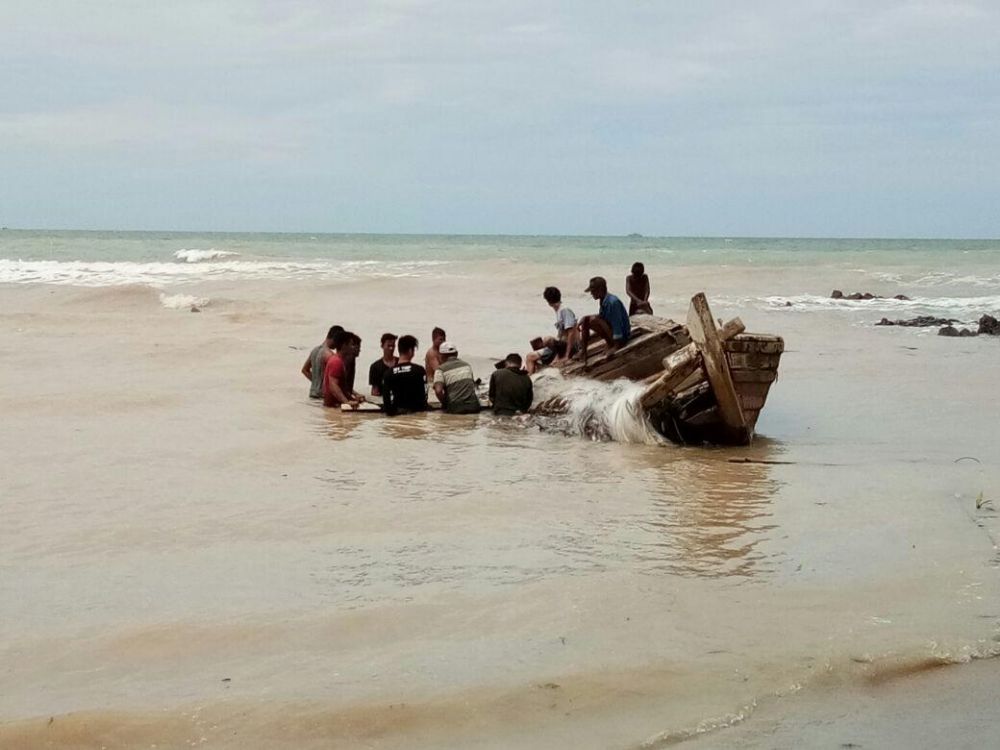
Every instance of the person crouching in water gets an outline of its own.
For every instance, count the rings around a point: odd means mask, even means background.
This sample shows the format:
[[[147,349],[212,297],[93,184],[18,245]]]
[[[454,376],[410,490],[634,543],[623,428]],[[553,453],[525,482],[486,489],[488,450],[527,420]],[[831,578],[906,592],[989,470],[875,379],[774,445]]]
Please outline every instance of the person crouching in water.
[[[489,386],[489,397],[493,407],[494,413],[500,416],[512,416],[517,413],[524,413],[530,409],[533,399],[533,385],[530,376],[521,369],[522,359],[520,355],[516,353],[507,354],[504,364],[491,375]]]
[[[427,411],[427,379],[425,369],[412,361],[418,344],[417,339],[411,335],[405,335],[398,339],[398,363],[384,373],[380,389],[383,400],[383,409],[388,416],[400,414]]]
[[[356,335],[348,331],[342,331],[335,334],[332,342],[335,353],[328,358],[325,369],[323,383],[323,394],[324,406],[336,408],[346,403],[355,409],[365,400],[363,396],[352,389],[350,381],[352,376],[353,367],[359,348],[355,342],[360,340]]]
[[[457,347],[452,343],[445,341],[439,346],[440,364],[433,375],[433,388],[446,413],[455,414],[473,414],[480,412],[480,405],[476,391],[475,377],[471,366],[459,358]]]
[[[586,365],[588,348],[591,332],[596,333],[604,339],[607,345],[607,357],[626,343],[631,335],[631,324],[627,311],[619,298],[608,292],[606,279],[600,276],[591,278],[588,286],[584,291],[591,294],[594,299],[599,301],[599,314],[585,316],[580,323],[582,359]]]

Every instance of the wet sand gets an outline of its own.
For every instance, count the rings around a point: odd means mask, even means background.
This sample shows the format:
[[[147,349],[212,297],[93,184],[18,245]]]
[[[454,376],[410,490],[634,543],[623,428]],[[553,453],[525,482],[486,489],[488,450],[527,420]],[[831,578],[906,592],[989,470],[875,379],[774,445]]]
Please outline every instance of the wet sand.
[[[996,354],[980,341],[886,340],[881,331],[844,329],[828,318],[768,313],[730,303],[715,314],[741,315],[752,329],[783,333],[790,348],[759,428],[762,435],[749,450],[593,443],[483,416],[473,420],[431,415],[389,419],[327,413],[304,397],[308,384],[296,371],[336,309],[360,309],[373,297],[395,299],[376,327],[361,330],[371,360],[380,329],[423,332],[444,321],[479,371],[513,346],[510,330],[533,330],[548,319],[520,298],[520,276],[491,284],[495,271],[468,269],[456,280],[376,280],[352,285],[250,282],[191,288],[212,301],[198,314],[164,308],[155,289],[10,286],[0,289],[1,429],[3,500],[0,669],[0,747],[81,747],[653,747],[682,740],[707,747],[838,746],[903,747],[952,726],[952,746],[980,737],[995,660],[923,672],[910,666],[988,656],[998,649],[997,519],[993,508],[975,509],[976,493],[996,494],[1000,470],[989,443],[999,414],[990,393]],[[473,289],[477,305],[458,304],[460,289]],[[746,457],[786,464],[733,464]],[[677,286],[703,284],[700,270]],[[719,295],[749,282],[733,277]]]

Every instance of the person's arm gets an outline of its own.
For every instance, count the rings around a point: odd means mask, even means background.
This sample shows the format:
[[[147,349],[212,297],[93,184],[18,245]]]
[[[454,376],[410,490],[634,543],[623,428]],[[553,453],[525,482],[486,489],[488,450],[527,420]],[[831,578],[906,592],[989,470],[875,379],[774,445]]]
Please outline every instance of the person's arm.
[[[336,377],[331,374],[328,378],[328,388],[330,392],[341,404],[350,402],[351,401],[342,389]]]
[[[382,383],[380,389],[383,399],[383,411],[388,415],[393,417],[396,413],[396,408],[393,390],[391,381],[392,377],[392,370],[387,370],[383,377]]]
[[[312,363],[311,356],[307,356],[307,358],[301,370],[302,374],[306,377],[306,379],[311,381],[312,377]]]
[[[371,394],[376,397],[381,396],[381,381],[378,375],[378,370],[381,360],[378,360],[369,367],[369,382]]]
[[[488,392],[488,397],[491,404],[495,401],[496,381],[496,371],[490,377]]]
[[[440,370],[436,370],[433,379],[433,387],[434,391],[442,405],[446,404],[447,395],[443,374]]]

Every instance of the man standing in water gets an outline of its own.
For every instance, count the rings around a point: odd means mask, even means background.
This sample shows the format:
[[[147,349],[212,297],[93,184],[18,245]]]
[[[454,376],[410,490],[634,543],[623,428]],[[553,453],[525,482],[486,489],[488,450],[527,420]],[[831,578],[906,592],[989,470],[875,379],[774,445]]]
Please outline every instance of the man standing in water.
[[[333,339],[336,334],[344,330],[342,326],[334,325],[329,330],[325,340],[319,345],[313,348],[306,360],[301,370],[302,374],[311,381],[309,397],[315,399],[323,398],[323,377],[327,361],[333,353]]]
[[[427,410],[427,381],[425,368],[412,362],[418,343],[417,339],[411,335],[404,335],[398,340],[399,358],[397,364],[385,372],[380,389],[383,397],[383,408],[386,415],[393,416],[403,413],[421,412]]]
[[[630,275],[626,277],[626,294],[630,298],[629,315],[634,315],[638,313],[653,314],[649,298],[651,293],[649,279],[644,270],[644,263],[637,262],[632,265]]]
[[[365,400],[363,396],[353,391],[349,381],[351,366],[355,360],[358,350],[354,342],[358,337],[353,333],[346,331],[340,331],[333,337],[334,354],[328,358],[324,372],[323,391],[324,406],[336,408],[345,403],[355,408]]]
[[[382,353],[382,357],[371,364],[369,371],[369,383],[372,395],[377,397],[382,395],[381,390],[383,379],[387,371],[396,366],[399,361],[395,355],[397,337],[391,333],[384,333],[381,338],[380,342]]]
[[[433,384],[434,390],[446,413],[455,414],[469,414],[478,413],[480,409],[473,370],[467,363],[457,357],[458,351],[454,344],[443,342],[439,348],[441,363],[434,373]]]
[[[533,400],[533,385],[530,376],[521,369],[522,359],[518,353],[510,353],[505,359],[503,367],[495,371],[490,378],[489,391],[489,397],[493,407],[494,413],[500,416],[512,416],[517,413],[527,412],[530,408]]]
[[[590,293],[594,299],[599,301],[599,314],[585,316],[580,323],[582,358],[585,365],[587,360],[587,351],[591,333],[596,333],[604,339],[607,345],[608,356],[627,342],[631,332],[631,326],[628,314],[619,298],[608,292],[606,280],[602,277],[593,277],[584,291]]]
[[[425,354],[425,366],[427,375],[429,382],[433,382],[436,370],[440,365],[442,360],[440,352],[440,345],[446,341],[446,332],[441,327],[435,327],[432,331],[432,345]]]

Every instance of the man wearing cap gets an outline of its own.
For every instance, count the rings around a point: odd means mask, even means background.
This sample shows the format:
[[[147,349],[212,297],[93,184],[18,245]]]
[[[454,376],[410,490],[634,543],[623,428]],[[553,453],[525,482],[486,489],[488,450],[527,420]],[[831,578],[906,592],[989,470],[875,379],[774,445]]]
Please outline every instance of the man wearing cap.
[[[440,363],[433,375],[433,388],[446,413],[455,414],[474,414],[481,410],[476,390],[475,377],[470,365],[458,358],[457,346],[445,340],[439,347]]]
[[[608,292],[606,279],[600,276],[591,278],[588,286],[584,291],[591,294],[594,299],[599,301],[599,314],[584,316],[580,323],[582,356],[585,364],[591,331],[596,333],[604,339],[607,344],[608,354],[624,345],[628,341],[631,331],[630,319],[622,302],[614,295]]]
[[[510,353],[506,358],[504,362],[497,365],[498,369],[491,375],[489,387],[489,396],[495,414],[499,416],[512,416],[519,412],[526,412],[530,409],[533,399],[533,385],[530,377],[522,368],[522,357],[516,353]]]

